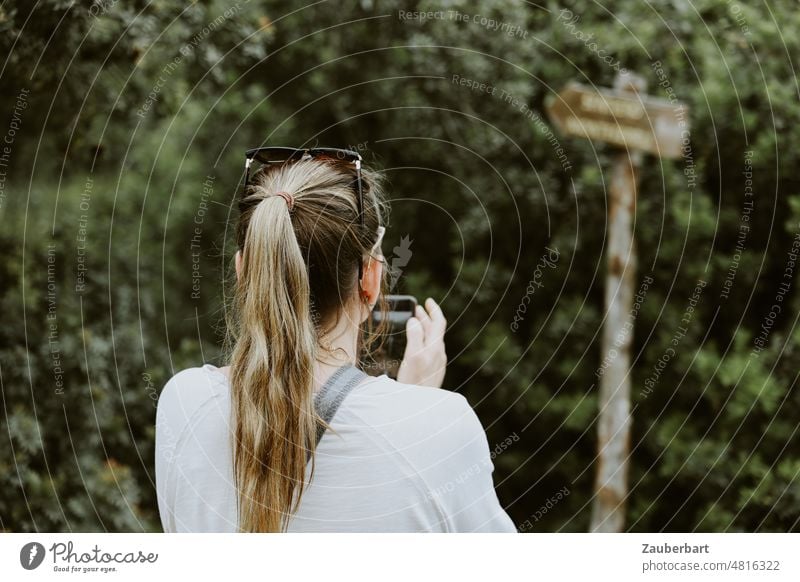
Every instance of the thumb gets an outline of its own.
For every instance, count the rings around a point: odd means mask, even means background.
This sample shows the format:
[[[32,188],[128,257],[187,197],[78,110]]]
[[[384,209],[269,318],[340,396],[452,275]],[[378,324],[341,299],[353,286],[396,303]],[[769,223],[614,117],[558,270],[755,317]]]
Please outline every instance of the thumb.
[[[424,333],[422,325],[418,319],[412,316],[406,323],[406,328],[407,342],[404,354],[404,357],[412,356],[420,352],[424,345]]]

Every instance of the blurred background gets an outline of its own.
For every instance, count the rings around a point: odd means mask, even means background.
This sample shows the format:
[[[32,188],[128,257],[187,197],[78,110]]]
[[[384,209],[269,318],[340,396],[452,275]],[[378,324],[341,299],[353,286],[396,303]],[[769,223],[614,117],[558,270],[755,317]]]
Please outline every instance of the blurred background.
[[[597,381],[602,372],[601,338],[611,147],[551,131],[544,103],[570,81],[610,88],[621,67],[644,76],[651,96],[686,102],[692,130],[690,151],[679,161],[644,157],[635,222],[639,259],[635,288],[652,279],[641,300],[634,331],[631,452],[626,527],[632,531],[791,531],[800,523],[798,295],[794,261],[800,238],[800,91],[796,71],[800,48],[800,14],[794,2],[715,0],[480,1],[403,2],[371,0],[288,4],[269,0],[8,1],[0,4],[0,112],[0,306],[4,315],[0,332],[0,529],[8,531],[159,531],[153,468],[154,411],[160,389],[176,370],[220,360],[225,300],[230,288],[231,225],[245,148],[263,145],[351,147],[387,174],[392,209],[384,251],[396,274],[394,291],[439,299],[449,320],[447,387],[465,394],[487,428],[499,498],[522,531],[585,531],[589,528],[596,462]]]

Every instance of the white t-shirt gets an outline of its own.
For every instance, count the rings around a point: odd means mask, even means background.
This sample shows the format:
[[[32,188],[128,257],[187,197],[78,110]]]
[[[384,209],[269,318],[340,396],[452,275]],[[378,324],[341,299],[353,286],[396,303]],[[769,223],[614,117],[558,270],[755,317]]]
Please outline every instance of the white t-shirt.
[[[345,399],[317,447],[315,473],[287,530],[294,532],[515,532],[516,528],[497,500],[491,476],[493,470],[488,443],[480,422],[463,396],[443,390],[402,384],[383,376],[367,379],[353,389]],[[156,427],[156,472],[158,503],[163,529],[167,532],[237,532],[236,492],[233,476],[229,381],[217,367],[207,365],[178,372],[165,386],[158,403]]]

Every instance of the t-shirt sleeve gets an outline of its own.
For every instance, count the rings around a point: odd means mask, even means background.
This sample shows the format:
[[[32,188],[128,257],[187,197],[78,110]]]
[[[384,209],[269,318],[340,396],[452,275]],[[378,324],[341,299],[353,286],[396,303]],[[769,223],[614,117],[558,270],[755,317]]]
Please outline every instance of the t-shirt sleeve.
[[[428,474],[430,494],[439,505],[445,517],[448,532],[498,532],[513,533],[517,531],[515,525],[500,504],[494,486],[492,475],[494,468],[486,435],[478,417],[464,398],[458,394],[453,414],[454,421],[441,441],[444,450],[440,451],[442,458],[437,471]]]
[[[231,470],[227,448],[229,406],[216,390],[213,382],[201,368],[194,368],[179,373],[168,382],[159,399],[156,417],[156,448],[155,452],[156,482],[159,511],[163,530],[168,533],[177,532],[236,531],[235,514],[235,497],[229,493],[233,490]]]

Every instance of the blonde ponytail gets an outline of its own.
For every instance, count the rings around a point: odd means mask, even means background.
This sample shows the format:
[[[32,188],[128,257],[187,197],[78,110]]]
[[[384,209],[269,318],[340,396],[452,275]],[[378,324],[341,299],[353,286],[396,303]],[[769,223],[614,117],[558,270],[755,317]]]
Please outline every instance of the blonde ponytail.
[[[270,532],[282,530],[302,491],[308,452],[313,445],[316,427],[313,406],[312,382],[317,342],[311,320],[308,275],[292,226],[286,203],[281,197],[265,197],[253,211],[245,244],[237,299],[240,316],[240,338],[235,346],[232,359],[232,379],[233,407],[238,420],[235,433],[235,475],[239,490],[240,530]]]

